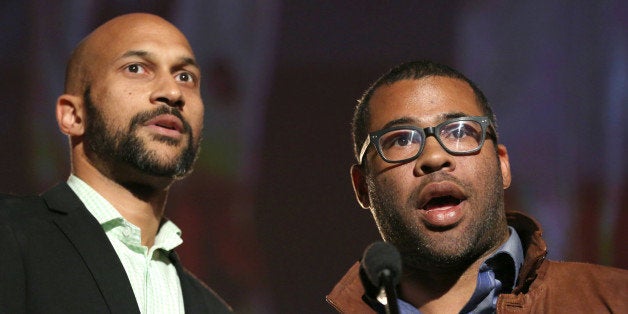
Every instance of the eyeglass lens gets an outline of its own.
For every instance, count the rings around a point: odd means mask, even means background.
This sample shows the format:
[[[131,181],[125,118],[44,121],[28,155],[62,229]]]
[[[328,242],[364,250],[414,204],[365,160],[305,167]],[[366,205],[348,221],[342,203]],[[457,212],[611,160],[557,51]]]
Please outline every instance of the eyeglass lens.
[[[441,145],[448,151],[454,153],[463,153],[472,151],[478,148],[482,141],[483,133],[481,124],[475,121],[464,121],[456,121],[438,126],[435,132]],[[379,139],[379,144],[382,153],[387,160],[394,161],[398,161],[414,157],[420,152],[425,141],[425,135],[422,130],[410,129],[400,129],[398,130],[392,130],[382,135]]]

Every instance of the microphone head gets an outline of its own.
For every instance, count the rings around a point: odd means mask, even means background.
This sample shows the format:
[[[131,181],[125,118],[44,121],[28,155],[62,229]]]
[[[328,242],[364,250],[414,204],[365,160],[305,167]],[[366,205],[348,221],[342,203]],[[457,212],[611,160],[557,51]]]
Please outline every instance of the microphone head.
[[[372,285],[376,287],[382,287],[381,276],[383,272],[391,272],[388,275],[395,286],[399,283],[402,267],[401,256],[397,249],[392,245],[385,242],[378,241],[370,245],[365,251],[361,263],[361,267]]]

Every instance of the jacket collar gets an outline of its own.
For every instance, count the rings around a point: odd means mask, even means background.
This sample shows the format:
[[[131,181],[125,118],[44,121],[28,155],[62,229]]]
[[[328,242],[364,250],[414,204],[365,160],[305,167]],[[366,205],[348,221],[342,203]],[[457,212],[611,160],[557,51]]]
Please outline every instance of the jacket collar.
[[[520,237],[525,253],[524,263],[520,271],[516,286],[512,293],[516,294],[521,292],[525,293],[529,288],[530,284],[537,278],[537,271],[546,257],[547,253],[547,246],[542,237],[542,230],[540,224],[531,217],[520,212],[512,211],[506,211],[508,224],[516,230]]]
[[[525,254],[524,262],[519,274],[517,284],[512,292],[513,294],[526,293],[530,286],[537,276],[537,271],[545,259],[547,252],[547,247],[545,242],[542,238],[542,230],[539,224],[531,217],[520,212],[512,211],[507,211],[506,213],[508,224],[516,230],[521,240]],[[326,298],[327,302],[340,312],[359,313],[375,313],[366,303],[362,301],[362,297],[364,290],[359,278],[359,262],[356,262],[336,285]]]
[[[66,183],[60,183],[41,195],[50,210],[60,214],[54,218],[54,222],[62,231],[77,249],[78,253],[90,270],[109,308],[111,313],[140,313],[133,291],[125,270],[109,240],[98,221],[88,211],[78,197]],[[171,249],[169,256],[176,269],[180,279],[186,313],[206,313],[207,305],[198,301],[204,299],[201,290],[195,289],[191,275],[182,266],[176,253]]]
[[[123,266],[119,260],[114,249],[102,228],[95,218],[90,214],[66,183],[60,183],[41,195],[50,210],[62,214],[54,216],[53,221],[75,247],[77,252],[81,257],[90,271],[99,288],[104,299],[112,313],[140,313],[135,297]]]

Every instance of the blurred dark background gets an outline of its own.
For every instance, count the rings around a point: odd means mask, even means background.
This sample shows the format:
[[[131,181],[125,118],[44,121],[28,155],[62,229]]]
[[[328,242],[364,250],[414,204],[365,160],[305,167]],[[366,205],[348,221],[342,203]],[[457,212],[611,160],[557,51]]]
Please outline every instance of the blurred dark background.
[[[184,244],[178,249],[185,265],[221,294],[240,313],[331,313],[323,299],[343,273],[379,235],[369,213],[355,203],[348,172],[353,160],[349,124],[356,101],[369,84],[391,67],[405,61],[427,58],[451,65],[466,74],[483,89],[497,114],[502,142],[509,147],[514,183],[507,193],[508,208],[528,212],[542,222],[553,259],[586,261],[628,268],[628,247],[626,243],[628,218],[628,132],[624,122],[628,117],[628,6],[625,1],[313,1],[210,1],[196,0],[174,1],[12,1],[2,1],[0,23],[1,121],[0,191],[23,194],[40,192],[69,175],[68,141],[58,130],[54,116],[55,98],[62,93],[65,63],[72,48],[96,26],[118,14],[139,11],[151,12],[169,19],[187,35],[203,68],[203,95],[206,103],[205,140],[195,173],[174,185],[166,214],[183,229]]]

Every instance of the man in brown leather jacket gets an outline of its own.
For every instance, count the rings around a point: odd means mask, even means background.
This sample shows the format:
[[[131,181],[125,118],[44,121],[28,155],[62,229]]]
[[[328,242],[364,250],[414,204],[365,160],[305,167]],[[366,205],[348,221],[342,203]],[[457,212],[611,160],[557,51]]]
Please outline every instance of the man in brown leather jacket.
[[[356,108],[353,120],[353,140],[357,163],[351,167],[351,177],[356,197],[361,206],[370,210],[384,241],[394,245],[401,254],[403,267],[400,282],[397,286],[398,304],[401,313],[488,313],[528,312],[595,313],[607,312],[628,313],[628,271],[599,265],[550,261],[546,259],[546,247],[540,226],[531,218],[521,213],[504,211],[504,192],[511,182],[509,161],[506,146],[499,144],[493,113],[485,97],[475,84],[454,69],[427,60],[402,64],[378,79],[366,92]],[[364,313],[383,312],[384,306],[366,292],[360,280],[358,262],[344,276],[327,297],[327,301],[341,313]]]

